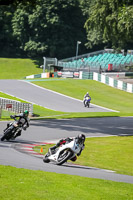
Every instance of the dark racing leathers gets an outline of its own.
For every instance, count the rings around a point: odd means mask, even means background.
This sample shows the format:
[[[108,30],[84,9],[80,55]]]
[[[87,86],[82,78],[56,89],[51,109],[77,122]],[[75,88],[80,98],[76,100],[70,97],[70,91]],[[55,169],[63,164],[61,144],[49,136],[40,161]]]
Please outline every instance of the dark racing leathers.
[[[27,116],[24,116],[26,115],[22,113],[18,115],[15,115],[11,116],[13,115],[9,116],[14,119],[16,122],[17,120],[18,126],[22,126],[24,129],[25,131],[28,126],[29,128],[29,121]],[[16,135],[14,138],[15,138],[21,135],[22,130],[20,130]],[[24,125],[26,125],[26,128],[24,128]],[[7,129],[9,127],[9,123],[7,126],[8,126]],[[17,117],[18,119],[19,120],[16,119]]]

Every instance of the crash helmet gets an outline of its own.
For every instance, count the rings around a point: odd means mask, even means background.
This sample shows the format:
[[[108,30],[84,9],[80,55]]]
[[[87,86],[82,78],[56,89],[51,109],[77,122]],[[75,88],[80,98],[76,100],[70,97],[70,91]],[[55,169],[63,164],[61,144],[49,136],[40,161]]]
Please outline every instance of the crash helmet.
[[[84,134],[80,134],[76,137],[79,144],[84,143],[85,139],[85,135]]]
[[[23,114],[26,116],[28,116],[29,115],[29,111],[27,110],[25,110]]]

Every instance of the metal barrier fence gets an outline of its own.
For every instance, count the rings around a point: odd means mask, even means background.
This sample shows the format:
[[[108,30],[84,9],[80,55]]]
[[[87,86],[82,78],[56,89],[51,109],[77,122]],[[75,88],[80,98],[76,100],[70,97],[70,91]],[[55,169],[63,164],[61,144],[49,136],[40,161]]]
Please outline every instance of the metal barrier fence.
[[[33,112],[33,104],[28,103],[24,103],[17,101],[9,99],[3,98],[0,97],[0,105],[1,109],[3,109],[17,113],[21,113],[25,111],[23,110],[28,110],[30,115],[32,116]]]

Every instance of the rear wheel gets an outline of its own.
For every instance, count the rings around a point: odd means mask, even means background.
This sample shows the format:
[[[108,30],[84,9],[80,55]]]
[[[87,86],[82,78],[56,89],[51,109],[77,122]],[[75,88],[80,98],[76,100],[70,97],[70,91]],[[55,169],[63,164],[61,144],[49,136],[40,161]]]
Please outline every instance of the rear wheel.
[[[61,165],[67,161],[67,159],[68,161],[71,156],[72,156],[72,152],[70,151],[65,151],[67,150],[64,151],[61,153],[60,154],[57,161],[57,165]]]

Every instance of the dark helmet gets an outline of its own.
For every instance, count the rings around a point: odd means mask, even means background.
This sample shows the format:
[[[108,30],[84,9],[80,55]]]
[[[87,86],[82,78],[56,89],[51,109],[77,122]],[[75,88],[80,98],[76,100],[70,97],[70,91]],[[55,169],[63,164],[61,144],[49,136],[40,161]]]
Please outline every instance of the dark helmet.
[[[84,134],[80,134],[76,137],[77,139],[79,144],[84,143],[85,139],[86,138]]]
[[[25,110],[24,113],[25,116],[28,116],[29,115],[29,111],[27,110]]]

